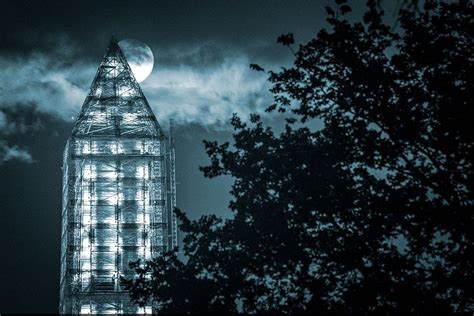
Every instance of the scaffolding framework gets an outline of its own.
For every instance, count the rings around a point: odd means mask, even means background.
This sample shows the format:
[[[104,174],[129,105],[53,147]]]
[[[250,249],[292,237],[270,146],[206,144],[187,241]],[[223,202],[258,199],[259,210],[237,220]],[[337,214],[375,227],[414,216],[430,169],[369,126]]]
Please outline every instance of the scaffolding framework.
[[[83,105],[64,152],[63,171],[63,199],[61,249],[60,314],[152,313],[152,305],[140,309],[132,304],[120,281],[120,276],[131,277],[135,274],[129,267],[129,262],[139,259],[150,259],[177,247],[177,222],[173,210],[176,204],[175,157],[174,145],[173,122],[170,122],[170,134],[166,138],[137,82],[116,40],[112,38]]]

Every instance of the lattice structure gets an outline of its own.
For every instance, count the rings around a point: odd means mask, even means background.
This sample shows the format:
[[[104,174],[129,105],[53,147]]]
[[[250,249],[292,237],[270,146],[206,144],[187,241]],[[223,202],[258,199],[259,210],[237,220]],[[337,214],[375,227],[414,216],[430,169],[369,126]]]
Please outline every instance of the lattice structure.
[[[165,137],[116,40],[112,38],[82,108],[64,152],[63,177],[63,195],[61,260],[60,313],[82,314],[87,313],[152,313],[152,306],[140,309],[130,303],[128,294],[121,285],[120,276],[130,277],[134,273],[129,269],[128,262],[139,259],[149,259],[177,246],[177,235],[176,218],[172,210],[176,204],[176,193],[173,128],[170,123],[170,138]]]

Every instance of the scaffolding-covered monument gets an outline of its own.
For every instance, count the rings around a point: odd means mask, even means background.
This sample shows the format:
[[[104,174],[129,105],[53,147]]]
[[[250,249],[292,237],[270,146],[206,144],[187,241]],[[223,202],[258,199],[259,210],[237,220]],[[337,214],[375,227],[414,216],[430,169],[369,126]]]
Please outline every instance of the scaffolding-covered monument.
[[[129,295],[120,282],[120,276],[133,277],[133,272],[129,267],[129,262],[139,259],[149,259],[177,246],[177,235],[176,218],[172,211],[176,205],[175,184],[174,141],[171,121],[169,137],[165,137],[116,40],[112,38],[86,98],[64,151],[63,175],[63,192],[60,295],[59,312],[68,314],[105,313],[152,313],[152,307],[138,308],[130,302]]]

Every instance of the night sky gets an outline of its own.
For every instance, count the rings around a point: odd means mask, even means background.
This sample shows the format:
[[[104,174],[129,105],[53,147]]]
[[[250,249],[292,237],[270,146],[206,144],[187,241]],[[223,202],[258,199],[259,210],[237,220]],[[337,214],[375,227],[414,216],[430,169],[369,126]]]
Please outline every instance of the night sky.
[[[155,68],[150,77],[140,85],[165,132],[170,118],[176,120],[177,190],[178,204],[192,219],[211,212],[230,217],[227,207],[230,197],[231,178],[205,179],[197,167],[209,163],[202,144],[203,139],[222,141],[230,140],[231,132],[228,122],[233,112],[245,118],[252,112],[261,113],[269,125],[279,125],[264,109],[272,102],[265,73],[249,70],[249,63],[257,63],[267,69],[277,69],[291,62],[291,52],[276,43],[276,38],[283,33],[293,32],[297,42],[304,43],[325,25],[325,7],[328,1],[59,1],[2,1],[0,25],[0,225],[1,258],[0,263],[0,312],[57,312],[59,298],[60,228],[62,173],[62,153],[65,143],[112,34],[119,39],[131,38],[142,41],[150,46],[155,56]],[[353,7],[356,12],[362,8],[354,7],[363,3],[358,1]]]

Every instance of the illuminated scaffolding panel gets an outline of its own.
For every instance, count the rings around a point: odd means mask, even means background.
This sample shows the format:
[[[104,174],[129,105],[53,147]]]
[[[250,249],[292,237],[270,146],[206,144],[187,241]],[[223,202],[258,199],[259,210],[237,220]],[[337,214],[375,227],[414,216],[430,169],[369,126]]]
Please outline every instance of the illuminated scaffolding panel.
[[[177,220],[175,212],[174,214],[174,209],[176,206],[176,183],[175,160],[175,155],[174,132],[174,121],[170,119],[170,126],[166,158],[168,159],[167,165],[167,177],[166,175],[167,183],[167,207],[168,221],[171,225],[168,225],[168,243],[173,250],[178,246],[177,233]]]
[[[176,204],[174,149],[172,122],[170,126],[170,138],[165,137],[125,58],[116,41],[113,37],[100,65],[64,151],[63,176],[63,196],[61,258],[60,313],[75,314],[152,313],[152,306],[140,309],[132,304],[120,281],[120,276],[131,277],[134,273],[129,267],[129,262],[139,259],[149,259],[177,246],[177,236],[176,217],[172,211]]]

